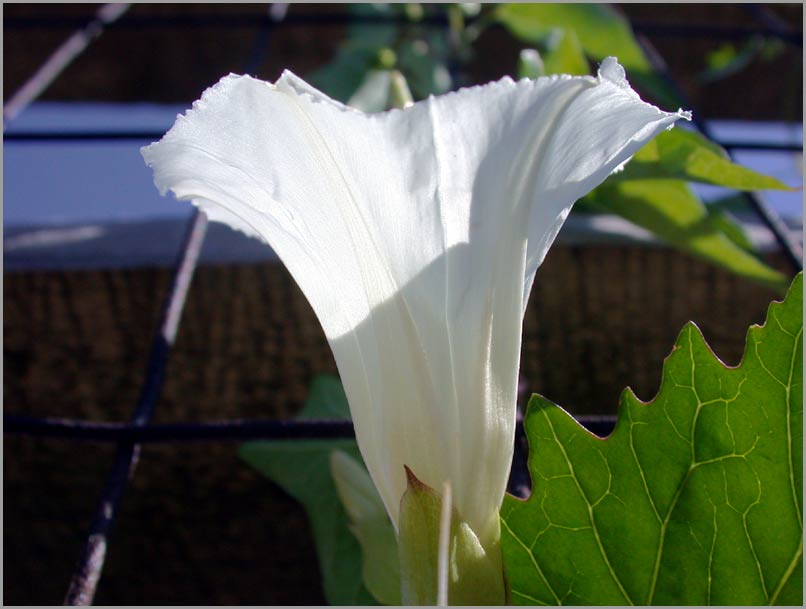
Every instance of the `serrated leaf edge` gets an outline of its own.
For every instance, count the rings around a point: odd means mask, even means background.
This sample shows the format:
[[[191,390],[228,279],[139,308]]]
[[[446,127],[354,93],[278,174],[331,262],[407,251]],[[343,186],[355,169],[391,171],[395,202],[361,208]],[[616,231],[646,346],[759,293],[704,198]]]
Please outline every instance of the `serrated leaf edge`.
[[[795,335],[785,329],[777,318],[776,311],[782,307],[796,289],[802,291],[802,271],[793,280],[784,298],[779,301],[772,301],[768,307],[764,323],[751,325],[746,333],[745,348],[739,363],[734,366],[728,365],[715,353],[697,325],[691,321],[685,324],[677,338],[671,352],[664,358],[661,376],[661,385],[654,397],[647,401],[641,400],[630,387],[625,388],[620,398],[617,422],[612,432],[603,438],[595,435],[578,423],[574,417],[563,408],[551,402],[553,406],[561,411],[590,436],[600,441],[605,441],[614,435],[619,428],[625,424],[623,415],[632,423],[626,404],[631,398],[638,405],[646,407],[656,403],[663,389],[670,358],[680,348],[682,340],[687,339],[692,363],[692,378],[695,370],[693,347],[695,335],[717,363],[727,370],[736,370],[744,365],[752,343],[758,361],[767,374],[786,389],[786,412],[790,482],[792,497],[802,531],[802,513],[798,504],[794,478],[794,467],[792,450],[791,407],[791,388],[799,339],[802,345],[803,328]],[[766,369],[756,348],[760,342],[756,337],[773,319],[782,331],[794,339],[787,385]],[[535,398],[550,402],[538,394],[534,394],[527,410],[527,416],[540,413],[546,420],[554,436],[555,443],[560,449],[579,493],[587,505],[589,518],[597,545],[613,580],[626,600],[631,604],[635,604],[627,593],[614,571],[600,540],[590,502],[580,486],[564,447],[560,442],[545,408],[539,405],[533,412],[530,405]],[[653,575],[646,604],[651,605],[653,601],[668,523],[677,501],[691,474],[697,467],[712,461],[698,462],[692,453],[692,462],[677,488],[668,508],[665,518],[661,521],[660,534]],[[752,542],[748,535],[748,541],[759,571],[759,579],[769,604],[774,604],[802,557],[803,542],[802,533],[799,547],[781,577],[773,593],[769,594]],[[542,579],[557,602],[562,603],[540,569],[530,548],[511,529],[505,519],[501,518],[502,524],[514,539],[526,550]],[[640,471],[645,492],[656,516],[660,521],[660,515],[647,486],[643,471],[634,449],[630,430],[630,447]],[[708,403],[698,397],[693,377],[691,386],[698,403],[692,423],[691,435],[695,432],[698,417],[702,407]],[[743,515],[746,530],[746,516],[755,503],[750,505]],[[513,589],[511,593],[538,601]],[[521,503],[529,502],[529,498],[522,499],[509,496]],[[709,562],[709,601],[711,576]],[[529,470],[530,481],[534,484],[531,470]],[[724,458],[747,456],[731,455]],[[693,446],[694,438],[689,440]]]

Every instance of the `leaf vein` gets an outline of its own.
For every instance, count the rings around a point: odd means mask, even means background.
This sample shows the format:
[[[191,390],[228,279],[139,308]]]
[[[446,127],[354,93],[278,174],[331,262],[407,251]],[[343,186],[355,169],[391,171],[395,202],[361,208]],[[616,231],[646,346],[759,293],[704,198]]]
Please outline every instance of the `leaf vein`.
[[[782,577],[781,578],[776,589],[770,598],[769,602],[770,606],[776,604],[779,596],[785,585],[794,572],[797,565],[802,556],[803,542],[802,537],[799,546],[796,552]]]
[[[802,513],[797,499],[798,495],[795,486],[793,454],[792,447],[793,442],[791,417],[792,405],[791,398],[792,400],[791,390],[793,383],[793,377],[795,370],[795,362],[798,352],[797,346],[802,337],[802,324],[800,330],[794,340],[794,345],[790,359],[790,366],[788,384],[786,388],[786,416],[787,438],[787,446],[789,466],[789,477],[790,485],[794,506],[798,516],[798,522],[802,531]]]
[[[575,474],[573,465],[567,454],[563,445],[557,436],[556,431],[552,422],[546,413],[543,413],[546,420],[551,430],[557,445],[562,453],[572,475],[577,489],[588,508],[588,513],[591,526],[598,548],[607,567],[611,577],[625,599],[629,604],[634,605],[634,603],[629,595],[624,588],[620,580],[616,574],[602,543],[593,513],[593,509],[587,497],[583,491]]]
[[[502,519],[501,522],[515,541],[527,552],[534,567],[540,577],[555,600],[555,604],[560,604],[560,599],[549,582],[539,565],[532,550],[516,535],[509,525],[507,521]]]
[[[514,589],[513,588],[512,594],[516,595],[530,601],[531,604],[543,606],[548,606],[549,604],[544,602],[529,595],[525,593],[520,592]]]

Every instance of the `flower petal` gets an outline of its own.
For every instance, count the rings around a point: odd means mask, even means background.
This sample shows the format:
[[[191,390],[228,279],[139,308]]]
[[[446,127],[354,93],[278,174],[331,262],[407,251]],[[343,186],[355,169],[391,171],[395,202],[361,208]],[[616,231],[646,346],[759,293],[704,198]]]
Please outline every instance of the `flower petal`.
[[[160,188],[201,206],[211,217],[270,242],[309,299],[329,339],[348,396],[361,452],[394,523],[406,484],[404,464],[433,489],[450,480],[456,508],[483,543],[498,531],[497,511],[503,497],[512,455],[522,316],[534,275],[575,200],[600,183],[649,139],[683,115],[665,113],[645,103],[629,88],[615,60],[607,59],[597,77],[556,77],[514,82],[510,79],[429,99],[405,109],[367,116],[332,100],[288,71],[273,85],[247,77],[228,76],[207,92],[161,141],[142,150]]]

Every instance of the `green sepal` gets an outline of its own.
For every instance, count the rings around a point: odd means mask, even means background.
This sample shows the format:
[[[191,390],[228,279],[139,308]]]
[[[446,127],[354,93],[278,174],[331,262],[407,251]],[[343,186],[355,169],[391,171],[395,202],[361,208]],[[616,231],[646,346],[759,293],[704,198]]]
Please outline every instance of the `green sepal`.
[[[436,605],[438,600],[438,578],[439,544],[442,504],[442,497],[433,489],[419,480],[410,469],[406,467],[408,486],[401,500],[399,523],[399,549],[401,576],[401,598],[405,605]],[[502,605],[507,603],[508,597],[501,552],[500,533],[485,549],[470,527],[464,523],[456,509],[451,509],[448,560],[448,605]]]

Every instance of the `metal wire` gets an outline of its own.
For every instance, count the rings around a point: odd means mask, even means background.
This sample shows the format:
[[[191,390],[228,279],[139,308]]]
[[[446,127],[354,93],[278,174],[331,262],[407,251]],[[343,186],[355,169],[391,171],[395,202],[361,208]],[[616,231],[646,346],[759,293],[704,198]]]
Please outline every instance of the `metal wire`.
[[[764,151],[787,152],[803,152],[803,144],[790,143],[737,141],[711,140],[728,150],[751,150]]]
[[[755,3],[748,3],[741,6],[745,11],[749,12],[752,17],[763,24],[765,30],[769,31],[773,37],[776,37],[787,41],[792,37],[799,41],[798,45],[802,48],[802,33],[794,32],[792,28],[766,6]]]
[[[197,211],[191,220],[169,292],[164,305],[162,319],[152,343],[144,385],[132,418],[131,429],[143,428],[150,418],[160,394],[169,354],[174,342],[183,307],[205,235],[207,223],[206,215]],[[104,563],[108,536],[113,525],[118,506],[126,489],[129,480],[133,475],[139,458],[140,444],[130,439],[120,440],[111,471],[101,494],[78,567],[71,579],[65,601],[65,605],[88,605],[92,604]]]
[[[152,443],[215,441],[326,439],[354,437],[353,421],[320,419],[300,420],[235,420],[144,425],[74,420],[74,419],[32,417],[4,414],[4,432],[77,441]],[[605,436],[611,432],[617,419],[613,416],[580,415],[574,418],[583,426],[596,435]]]
[[[119,439],[115,459],[97,507],[78,567],[71,579],[65,600],[65,605],[88,605],[92,604],[104,563],[108,537],[113,525],[118,506],[137,465],[142,442],[136,436],[146,427],[159,398],[171,349],[174,343],[190,284],[197,265],[207,228],[207,216],[197,209],[190,221],[184,243],[179,254],[171,287],[165,300],[162,319],[152,343],[144,385],[130,424],[119,433],[130,437]],[[268,25],[261,31],[250,55],[250,63],[258,63],[268,43]],[[283,18],[286,13],[274,14],[270,12],[267,16],[273,25]]]
[[[213,28],[217,29],[234,28],[255,28],[276,23],[276,18],[269,14],[210,14],[198,13],[178,15],[130,15],[114,24],[114,29],[173,28]],[[447,18],[442,14],[424,16],[416,21],[411,21],[402,16],[390,15],[354,15],[345,12],[335,13],[323,14],[290,14],[282,19],[283,26],[297,26],[314,27],[318,26],[373,25],[398,25],[408,23],[415,23],[419,26],[442,28],[448,24]],[[4,20],[4,27],[9,29],[56,28],[72,27],[83,22],[80,18],[69,16],[40,16],[36,17],[10,17]]]
[[[87,24],[85,19],[80,20],[83,27],[70,36],[65,42],[61,44],[21,88],[3,105],[3,119],[4,127],[18,115],[52,83],[75,58],[80,54],[103,32],[104,28],[112,24],[126,12],[130,5],[125,3],[109,3],[101,6],[96,13],[95,17]]]
[[[17,131],[4,134],[4,140],[9,141],[27,142],[72,141],[157,141],[164,135],[164,131],[99,131]],[[712,141],[727,149],[758,150],[789,152],[800,152],[804,149],[801,143],[742,141],[721,140],[711,137]]]
[[[326,439],[355,437],[351,420],[237,420],[166,424],[136,425],[125,423],[104,423],[52,418],[38,418],[15,415],[4,415],[4,428],[6,432],[17,433],[41,437],[59,438],[80,441],[155,443],[189,442],[217,440],[221,441],[258,439],[275,440],[300,439]]]

